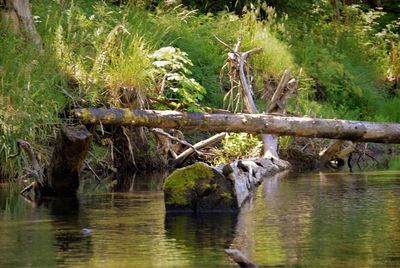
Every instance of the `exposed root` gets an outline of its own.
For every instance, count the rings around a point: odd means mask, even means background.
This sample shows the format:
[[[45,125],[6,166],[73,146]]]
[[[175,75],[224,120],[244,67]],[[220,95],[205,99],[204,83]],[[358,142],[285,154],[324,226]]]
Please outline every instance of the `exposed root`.
[[[123,131],[123,133],[127,140],[128,144],[128,148],[131,156],[132,162],[132,163],[135,167],[137,170],[137,167],[133,151],[133,149],[129,136],[127,132],[127,129],[123,126],[121,126],[121,127]]]

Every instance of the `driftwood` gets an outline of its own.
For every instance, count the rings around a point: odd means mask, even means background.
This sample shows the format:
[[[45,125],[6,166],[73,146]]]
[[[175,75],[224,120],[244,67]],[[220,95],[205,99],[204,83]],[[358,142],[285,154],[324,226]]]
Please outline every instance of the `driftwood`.
[[[143,110],[115,109],[76,109],[71,113],[83,123],[96,123],[120,125],[125,125],[179,129],[189,129],[201,131],[230,132],[243,132],[257,134],[274,134],[284,136],[294,136],[312,138],[322,138],[369,142],[386,143],[400,143],[400,124],[394,123],[381,123],[332,119],[308,118],[297,117],[279,116],[264,114],[219,114],[197,113],[184,113],[175,111]]]
[[[43,186],[43,179],[44,175],[41,167],[33,149],[29,142],[20,139],[17,141],[18,151],[16,154],[9,156],[12,158],[19,156],[22,150],[27,154],[28,158],[28,162],[30,167],[25,167],[24,169],[28,176],[32,176],[35,180],[33,182],[20,191],[20,194],[24,194],[30,191],[34,193],[34,199],[40,199],[41,197]]]
[[[77,126],[75,127],[64,127],[60,130],[49,166],[43,171],[36,157],[32,148],[28,142],[22,140],[18,141],[18,145],[27,153],[29,162],[32,169],[28,169],[29,172],[36,180],[22,190],[20,194],[25,194],[33,190],[35,199],[39,199],[43,196],[71,196],[75,194],[79,186],[79,176],[82,165],[88,153],[91,141],[91,133],[83,126]]]
[[[236,249],[225,249],[225,251],[230,258],[237,263],[240,267],[245,268],[258,268],[258,266],[254,264],[240,251]]]
[[[149,130],[155,133],[155,134],[164,136],[171,140],[186,146],[192,148],[195,153],[199,155],[201,155],[201,152],[200,152],[191,144],[184,140],[173,136],[166,132],[161,129],[157,128],[153,128]]]
[[[281,98],[282,95],[286,86],[290,79],[290,72],[287,70],[286,69],[276,89],[269,105],[267,108],[267,112],[269,113],[277,111],[277,107],[281,106],[278,103]]]
[[[332,168],[336,169],[342,167],[345,162],[345,158],[348,158],[355,150],[355,145],[351,141],[337,140],[333,140],[325,149],[320,152],[319,157],[320,155],[318,164],[319,168]],[[351,165],[348,160],[349,167],[351,170]],[[337,163],[332,166],[332,161]]]

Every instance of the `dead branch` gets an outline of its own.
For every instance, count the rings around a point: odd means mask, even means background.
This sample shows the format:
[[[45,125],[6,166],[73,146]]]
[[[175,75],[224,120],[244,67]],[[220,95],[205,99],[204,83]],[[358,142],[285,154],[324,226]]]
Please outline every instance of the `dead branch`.
[[[275,111],[277,106],[279,107],[278,102],[281,98],[285,88],[289,81],[290,77],[290,72],[289,70],[285,70],[277,87],[271,100],[271,102],[267,109],[267,112],[270,113]]]
[[[341,146],[343,145],[345,141],[343,140],[334,140],[330,142],[330,144],[319,153],[320,157],[319,159],[319,163],[320,167],[327,167],[329,162],[330,161],[335,158],[336,155],[338,151],[340,151]]]
[[[236,249],[225,249],[225,251],[230,258],[237,263],[240,267],[245,268],[257,268],[258,266],[254,264],[240,251]]]
[[[172,165],[175,167],[179,167],[191,154],[195,152],[195,150],[193,149],[199,150],[207,146],[209,146],[221,140],[226,137],[227,133],[226,132],[222,132],[222,133],[217,134],[192,146],[195,148],[189,148],[187,149],[183,152],[173,161]]]
[[[178,138],[171,135],[159,128],[152,128],[149,130],[157,134],[162,135],[173,141],[177,142],[181,144],[189,147],[193,149],[196,154],[201,155],[203,154],[197,150],[193,145],[184,140],[182,140]]]
[[[34,178],[35,182],[21,191],[21,193],[24,193],[32,188],[34,183],[38,184],[43,185],[44,173],[43,175],[42,167],[41,167],[33,149],[29,142],[26,141],[18,138],[17,143],[18,149],[17,153],[10,156],[10,157],[14,157],[19,156],[22,150],[26,153],[28,157],[28,161],[30,168],[29,167],[25,167],[24,169],[27,174]]]
[[[382,123],[333,119],[328,119],[288,116],[275,116],[267,114],[216,114],[183,112],[163,110],[133,110],[117,108],[108,109],[98,108],[90,108],[88,109],[77,109],[70,112],[81,122],[89,124],[97,124],[101,122],[105,125],[129,125],[133,127],[151,127],[178,129],[188,129],[200,131],[227,132],[243,132],[257,134],[273,134],[283,136],[295,136],[309,138],[320,138],[335,139],[365,142],[390,143],[400,143],[400,123]]]
[[[102,182],[101,181],[100,177],[97,175],[97,174],[89,164],[87,160],[84,161],[85,164],[94,176],[98,183]]]
[[[34,187],[35,183],[36,182],[33,182],[27,186],[22,190],[20,192],[21,196],[22,195],[29,191]]]
[[[220,43],[225,47],[231,52],[235,52],[235,50],[230,47],[230,46],[220,39],[215,35],[214,36],[219,43]]]
[[[251,50],[243,53],[242,53],[239,58],[239,74],[240,80],[244,94],[244,103],[246,104],[246,108],[248,109],[250,113],[258,113],[258,112],[253,99],[251,85],[248,83],[244,69],[247,57],[254,53],[257,53],[262,51],[262,49],[260,48],[255,48]]]
[[[121,127],[123,131],[123,133],[126,138],[128,143],[128,147],[131,157],[132,163],[137,170],[137,167],[136,162],[134,156],[133,149],[129,136],[127,132],[127,129],[123,126],[121,126]]]

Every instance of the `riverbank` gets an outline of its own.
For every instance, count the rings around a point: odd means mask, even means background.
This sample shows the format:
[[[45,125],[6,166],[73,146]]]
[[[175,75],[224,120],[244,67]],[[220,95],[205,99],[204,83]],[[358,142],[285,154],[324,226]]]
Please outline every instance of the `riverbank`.
[[[185,111],[200,111],[212,108],[227,108],[240,110],[240,98],[233,104],[225,94],[235,82],[230,80],[226,46],[234,46],[240,36],[243,51],[261,47],[263,51],[249,58],[253,94],[259,111],[265,110],[285,70],[290,68],[293,77],[299,81],[299,92],[288,99],[287,112],[301,116],[399,122],[397,77],[398,73],[396,19],[390,19],[398,10],[383,2],[383,11],[367,4],[360,6],[342,5],[339,20],[326,1],[305,1],[295,7],[290,3],[273,6],[254,5],[240,11],[233,9],[228,12],[212,9],[214,13],[203,13],[177,3],[171,6],[161,2],[156,6],[134,3],[119,5],[112,1],[75,1],[62,4],[56,1],[49,3],[33,0],[32,5],[34,24],[44,43],[39,48],[21,31],[13,29],[1,15],[0,50],[8,52],[0,54],[0,146],[0,171],[2,177],[13,178],[22,176],[27,157],[11,158],[17,149],[17,139],[25,139],[33,145],[40,159],[49,160],[57,131],[64,124],[74,123],[68,113],[73,108],[104,107],[174,109]],[[89,160],[99,174],[124,173],[137,163],[151,163],[135,167],[142,170],[166,165],[168,160],[157,137],[145,130],[135,130],[127,128],[104,128],[100,126],[94,129],[95,137]],[[240,157],[246,157],[247,153],[254,154],[259,150],[257,138],[237,135],[222,145],[218,161],[232,157],[239,152]],[[298,141],[283,137],[280,148],[289,154]],[[121,164],[123,159],[134,159],[126,164]],[[0,6],[2,14],[9,11]],[[199,10],[208,10],[198,6]]]

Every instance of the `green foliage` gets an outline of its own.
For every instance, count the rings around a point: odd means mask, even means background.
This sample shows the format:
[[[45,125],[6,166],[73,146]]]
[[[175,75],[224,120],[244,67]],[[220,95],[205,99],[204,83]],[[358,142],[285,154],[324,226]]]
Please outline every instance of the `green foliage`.
[[[301,25],[297,25],[298,21],[290,21],[296,30],[291,32],[289,37],[293,45],[292,50],[296,58],[297,63],[302,66],[309,75],[314,78],[317,86],[316,95],[320,100],[324,101],[336,111],[336,117],[348,119],[371,119],[370,116],[380,102],[384,101],[384,79],[382,66],[385,59],[384,48],[380,43],[373,39],[373,23],[378,16],[374,14],[367,15],[356,7],[344,8],[343,23],[339,24],[333,20],[327,7],[315,4],[310,19],[304,21]]]
[[[168,100],[180,103],[187,107],[187,111],[193,111],[200,110],[200,106],[199,104],[203,99],[206,92],[205,88],[193,79],[188,77],[192,72],[186,68],[187,65],[191,66],[193,65],[187,54],[173,47],[163,47],[153,53],[150,57],[153,61],[153,67],[152,74],[154,78],[160,86],[158,93],[162,94],[168,98]]]
[[[139,31],[131,30],[135,27],[126,27],[127,22],[123,15],[122,21],[117,21],[117,17],[121,15],[121,11],[99,2],[93,6],[94,14],[90,15],[72,3],[68,11],[62,14],[61,21],[57,26],[54,37],[54,48],[62,70],[66,72],[78,84],[80,97],[88,101],[89,106],[108,103],[115,106],[125,106],[144,107],[145,90],[151,86],[151,81],[148,75],[148,70],[152,64],[148,61],[149,47]],[[130,16],[129,23],[140,23],[135,16]]]
[[[45,53],[41,53],[35,45],[25,42],[22,38],[7,31],[0,25],[0,50],[7,53],[0,53],[0,163],[2,175],[7,176],[14,176],[16,171],[19,169],[20,163],[10,158],[10,155],[16,152],[16,141],[18,138],[27,140],[34,144],[46,144],[45,137],[51,133],[54,125],[60,122],[56,115],[62,111],[65,100],[63,93],[60,89],[65,83],[63,74],[55,72],[56,67],[56,63],[51,56]],[[39,152],[43,152],[43,148],[37,148]]]
[[[262,144],[258,137],[254,136],[250,134],[240,133],[231,133],[228,138],[222,141],[222,147],[213,149],[216,156],[213,164],[217,165],[221,163],[227,163],[233,161],[237,159],[255,157],[260,156],[262,148]]]
[[[54,127],[63,121],[58,116],[71,107],[86,106],[149,107],[148,97],[163,93],[167,99],[181,103],[191,111],[201,109],[202,104],[221,108],[224,94],[220,90],[219,73],[227,54],[227,49],[216,40],[215,35],[233,47],[240,36],[242,41],[241,52],[257,47],[263,48],[261,53],[252,55],[249,59],[255,81],[253,87],[256,98],[265,91],[265,80],[275,85],[286,68],[294,73],[303,68],[297,100],[289,102],[289,108],[304,115],[319,117],[392,121],[400,121],[397,110],[400,98],[398,90],[400,78],[398,5],[393,1],[384,1],[382,10],[372,10],[366,2],[362,5],[339,5],[339,18],[330,1],[325,0],[311,1],[183,1],[187,5],[199,8],[200,13],[179,4],[181,1],[85,1],[81,0],[68,1],[62,10],[56,1],[40,1],[34,0],[32,4],[35,17],[35,24],[45,44],[42,52],[20,35],[13,34],[1,25],[0,30],[0,49],[7,52],[0,54],[0,118],[0,166],[3,173],[18,170],[21,163],[8,158],[16,149],[16,138],[28,139],[38,149],[42,158],[46,155],[47,135],[54,135]],[[239,156],[256,155],[260,148],[257,138],[234,134],[230,140],[224,141],[224,153],[220,151],[222,161]],[[259,107],[266,104],[259,101]],[[265,4],[272,4],[276,9]]]

